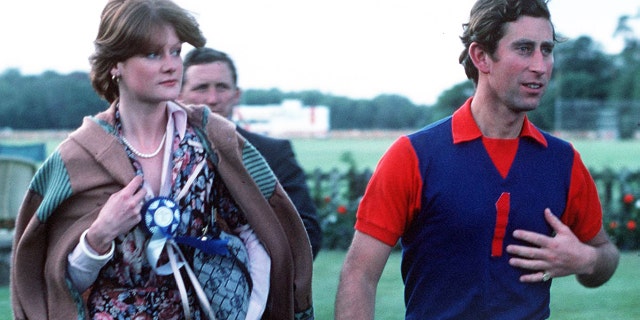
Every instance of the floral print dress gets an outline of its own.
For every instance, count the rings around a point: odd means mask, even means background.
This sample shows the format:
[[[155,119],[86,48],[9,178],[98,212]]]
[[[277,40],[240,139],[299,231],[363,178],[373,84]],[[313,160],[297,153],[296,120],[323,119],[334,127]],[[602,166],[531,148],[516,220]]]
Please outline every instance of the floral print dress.
[[[230,256],[217,256],[206,260],[208,275],[199,274],[200,278],[209,280],[203,286],[209,295],[211,306],[218,319],[244,319],[248,305],[248,300],[250,293],[250,278],[246,272],[246,249],[240,239],[230,232],[222,232],[221,221],[226,230],[232,230],[248,223],[236,204],[216,171],[215,167],[208,163],[198,174],[197,178],[189,187],[189,191],[178,202],[181,212],[177,235],[184,236],[201,237],[205,231],[208,237],[219,238],[222,234],[229,242]],[[88,302],[89,313],[92,319],[185,319],[180,293],[173,275],[157,275],[148,261],[145,251],[150,236],[142,226],[138,226],[128,233],[117,238],[114,256],[101,270],[97,279],[90,291]],[[172,166],[172,199],[179,193],[199,162],[206,161],[206,155],[201,145],[201,141],[189,125],[184,138],[180,140],[177,131],[173,138]],[[193,319],[206,319],[206,314],[200,308],[199,302],[187,275],[182,267],[182,277],[187,288],[189,303]],[[194,253],[200,257],[204,254],[191,247],[179,246],[192,268]],[[143,174],[141,167],[132,152],[126,148],[132,164],[139,175]],[[121,131],[118,112],[115,119],[117,132]],[[164,250],[159,265],[169,261]],[[230,277],[231,274],[240,274],[245,276]],[[197,274],[203,270],[194,270]]]

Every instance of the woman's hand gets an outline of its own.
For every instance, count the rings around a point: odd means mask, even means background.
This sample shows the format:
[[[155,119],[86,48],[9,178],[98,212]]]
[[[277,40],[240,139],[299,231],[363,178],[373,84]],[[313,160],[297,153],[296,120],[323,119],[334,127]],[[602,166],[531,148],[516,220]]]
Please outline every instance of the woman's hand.
[[[137,175],[132,179],[130,183],[118,192],[111,195],[100,212],[97,218],[92,224],[89,229],[86,236],[86,240],[89,246],[99,254],[104,254],[111,248],[111,244],[114,239],[120,235],[128,232],[141,221],[141,216],[140,212],[142,208],[146,191],[142,186],[143,180],[142,176]]]

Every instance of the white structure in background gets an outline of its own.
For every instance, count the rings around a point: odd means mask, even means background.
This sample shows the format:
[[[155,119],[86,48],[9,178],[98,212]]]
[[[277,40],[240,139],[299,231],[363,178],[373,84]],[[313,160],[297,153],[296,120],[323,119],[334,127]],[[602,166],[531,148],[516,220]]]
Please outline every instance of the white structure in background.
[[[250,131],[267,135],[280,137],[299,136],[324,137],[329,133],[329,109],[325,106],[303,106],[300,100],[285,100],[279,105],[239,105],[234,108],[233,120],[240,126]]]

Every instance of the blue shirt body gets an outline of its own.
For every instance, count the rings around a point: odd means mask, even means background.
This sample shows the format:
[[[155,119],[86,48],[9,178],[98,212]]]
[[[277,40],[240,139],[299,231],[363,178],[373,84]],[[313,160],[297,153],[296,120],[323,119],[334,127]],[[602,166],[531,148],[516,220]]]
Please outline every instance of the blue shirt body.
[[[550,281],[538,283],[521,283],[519,276],[532,272],[510,266],[508,262],[510,255],[503,250],[500,255],[492,255],[492,245],[495,241],[498,199],[506,199],[508,205],[506,231],[500,243],[504,249],[508,244],[523,244],[511,236],[514,230],[522,229],[550,235],[553,231],[544,219],[544,209],[549,208],[558,216],[562,215],[566,206],[569,190],[574,152],[570,144],[543,132],[549,145],[543,145],[529,137],[521,137],[516,155],[507,176],[503,178],[495,167],[480,138],[454,144],[452,136],[452,118],[448,117],[408,136],[419,160],[419,169],[423,183],[421,209],[401,239],[403,250],[402,273],[405,286],[406,319],[545,319],[549,317]]]

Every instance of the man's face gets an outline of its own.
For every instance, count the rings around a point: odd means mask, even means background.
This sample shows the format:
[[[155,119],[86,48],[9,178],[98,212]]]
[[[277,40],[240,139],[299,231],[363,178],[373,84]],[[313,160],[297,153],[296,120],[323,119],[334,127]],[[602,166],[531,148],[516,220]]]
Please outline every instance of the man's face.
[[[211,111],[230,119],[232,115],[232,109],[239,101],[241,93],[234,83],[230,69],[226,63],[222,62],[214,62],[203,64],[190,66],[185,70],[184,81],[179,100],[186,104],[207,105]]]
[[[514,22],[508,23],[504,37],[500,40],[493,59],[490,59],[490,71],[487,76],[489,88],[500,103],[515,112],[534,110],[539,104],[551,77],[554,62],[553,55],[554,44],[552,27],[548,19],[523,16]]]

